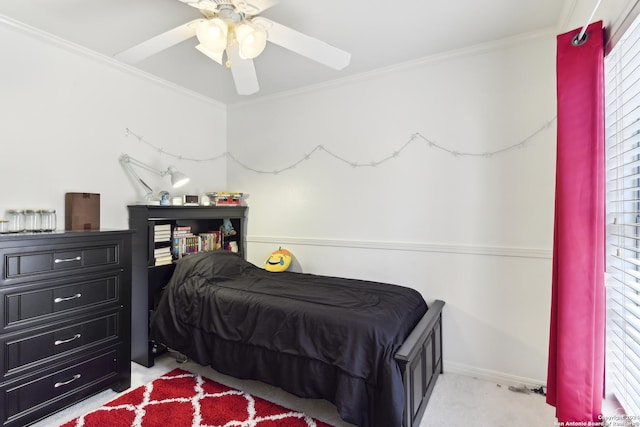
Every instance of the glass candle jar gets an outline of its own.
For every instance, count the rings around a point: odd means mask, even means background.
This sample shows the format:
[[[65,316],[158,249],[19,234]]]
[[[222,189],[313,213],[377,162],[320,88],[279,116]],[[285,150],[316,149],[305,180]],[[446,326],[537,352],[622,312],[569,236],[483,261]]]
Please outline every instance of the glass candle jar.
[[[37,210],[25,210],[25,231],[32,232],[41,231],[41,211]]]
[[[54,231],[56,228],[56,210],[40,210],[41,220],[41,231]]]
[[[25,215],[23,210],[7,210],[7,216],[9,224],[8,231],[11,232],[21,232],[25,230]]]

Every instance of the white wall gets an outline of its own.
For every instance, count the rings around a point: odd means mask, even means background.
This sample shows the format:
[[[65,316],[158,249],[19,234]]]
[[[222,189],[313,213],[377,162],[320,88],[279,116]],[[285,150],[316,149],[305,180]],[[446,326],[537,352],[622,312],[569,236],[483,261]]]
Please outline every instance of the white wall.
[[[185,193],[225,188],[249,193],[249,259],[260,265],[280,243],[295,252],[295,270],[400,283],[420,290],[427,300],[445,299],[445,369],[505,380],[542,383],[545,377],[549,311],[555,144],[555,126],[544,129],[521,148],[487,158],[452,156],[416,139],[396,157],[375,167],[349,167],[321,150],[293,169],[279,174],[259,174],[232,161],[195,163],[168,157],[124,134],[127,127],[164,150],[188,157],[211,157],[228,150],[249,167],[271,171],[290,165],[321,144],[346,160],[365,163],[380,160],[401,149],[415,131],[459,152],[490,152],[521,142],[555,116],[554,35],[519,39],[452,54],[308,91],[237,106],[231,109],[137,74],[106,58],[0,21],[0,49],[4,54],[0,75],[0,177],[3,184],[0,215],[8,208],[57,208],[59,229],[64,225],[64,193],[69,191],[100,192],[102,227],[127,227],[126,205],[139,198],[117,161],[122,152],[162,168],[172,163],[193,177]],[[156,190],[166,187],[167,181],[147,176]]]
[[[226,181],[226,165],[224,161],[195,163],[163,155],[134,137],[125,135],[126,127],[165,151],[188,157],[209,157],[224,151],[226,146],[226,107],[146,77],[120,66],[116,62],[35,32],[24,29],[0,20],[0,51],[3,55],[0,70],[0,219],[7,209],[57,209],[59,230],[64,228],[64,196],[66,192],[89,192],[101,194],[101,226],[105,228],[128,228],[127,206],[140,198],[117,160],[123,152],[161,169],[172,165],[191,176],[192,180],[182,192],[201,192],[224,188]],[[169,187],[169,181],[141,170],[140,175],[157,191]]]
[[[228,112],[229,151],[244,164],[229,161],[229,187],[249,194],[249,259],[259,265],[281,244],[295,253],[294,270],[398,283],[418,289],[428,301],[441,298],[447,302],[444,315],[445,369],[513,382],[545,383],[549,324],[555,152],[555,121],[520,148],[488,157],[455,156],[432,147],[419,138],[400,150],[415,132],[452,150],[468,153],[494,152],[521,142],[555,118],[555,33],[544,33],[473,48],[310,90],[231,107]],[[324,150],[317,151],[294,168],[277,174],[250,170],[273,171],[290,166],[320,145],[347,161],[368,164],[400,151],[399,155],[374,167],[355,167],[337,160]]]

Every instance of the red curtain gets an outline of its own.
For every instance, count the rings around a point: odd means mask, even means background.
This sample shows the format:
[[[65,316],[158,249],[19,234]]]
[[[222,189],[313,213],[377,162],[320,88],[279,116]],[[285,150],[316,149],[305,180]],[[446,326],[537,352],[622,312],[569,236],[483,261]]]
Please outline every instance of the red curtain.
[[[557,36],[557,153],[551,319],[547,387],[547,403],[556,407],[558,422],[579,421],[599,421],[604,389],[605,319],[604,266],[604,199],[604,103],[603,81],[604,59],[602,21],[588,25],[586,43],[576,46],[571,42],[581,29]]]

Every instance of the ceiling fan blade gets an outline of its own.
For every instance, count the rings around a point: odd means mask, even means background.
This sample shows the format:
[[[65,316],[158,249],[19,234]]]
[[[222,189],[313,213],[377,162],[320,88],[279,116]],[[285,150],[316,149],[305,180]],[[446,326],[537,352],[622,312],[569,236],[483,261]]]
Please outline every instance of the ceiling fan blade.
[[[231,64],[231,70],[233,78],[238,94],[243,95],[250,95],[259,91],[259,86],[253,60],[249,59],[242,59],[239,54],[238,45],[234,43],[227,48],[227,54]]]
[[[337,70],[345,68],[349,63],[351,58],[351,54],[328,44],[322,41],[304,34],[263,17],[254,17],[251,22],[262,26],[266,29],[269,41]]]
[[[159,52],[175,45],[194,36],[195,36],[197,24],[204,19],[196,19],[187,23],[161,34],[114,55],[114,57],[128,63],[137,63]]]

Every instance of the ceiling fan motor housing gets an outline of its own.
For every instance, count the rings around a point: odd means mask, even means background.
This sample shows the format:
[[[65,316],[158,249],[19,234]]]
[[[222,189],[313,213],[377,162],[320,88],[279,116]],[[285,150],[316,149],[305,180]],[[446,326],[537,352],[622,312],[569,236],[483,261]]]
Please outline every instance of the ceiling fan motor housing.
[[[224,0],[179,0],[193,7],[197,8],[203,12],[208,19],[211,18],[205,12],[217,14],[225,10],[231,10],[243,15],[255,15],[262,11],[260,7],[246,1]]]

